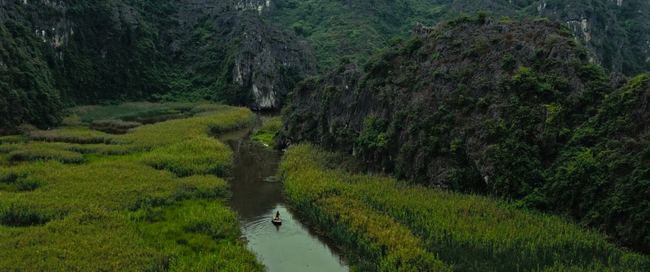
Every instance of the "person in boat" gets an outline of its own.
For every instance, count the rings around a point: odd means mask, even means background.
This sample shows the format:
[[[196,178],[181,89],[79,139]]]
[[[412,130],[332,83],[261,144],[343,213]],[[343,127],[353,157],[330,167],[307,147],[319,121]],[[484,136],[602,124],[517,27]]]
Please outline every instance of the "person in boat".
[[[281,218],[280,217],[279,211],[276,211],[276,215],[275,218],[277,219]]]

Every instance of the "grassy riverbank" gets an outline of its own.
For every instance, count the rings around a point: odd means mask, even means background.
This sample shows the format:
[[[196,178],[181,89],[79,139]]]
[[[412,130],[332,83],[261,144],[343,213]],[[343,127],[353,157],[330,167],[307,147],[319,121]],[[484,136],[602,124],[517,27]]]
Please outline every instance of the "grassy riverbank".
[[[129,133],[121,135],[110,134],[88,129],[88,125],[100,118],[121,124],[116,114],[123,114],[122,109],[110,110],[103,108],[90,109],[68,120],[68,126],[46,131],[32,131],[23,136],[12,136],[0,138],[0,270],[35,270],[42,271],[83,270],[88,271],[107,270],[132,271],[136,270],[209,271],[261,271],[263,267],[239,239],[239,223],[235,214],[221,203],[230,195],[224,178],[232,164],[231,150],[210,135],[251,125],[254,115],[249,109],[210,105],[147,105],[138,111],[136,104],[128,114],[181,110],[191,117],[147,125],[125,124],[134,127]]]
[[[391,178],[368,175],[352,174],[347,170],[345,160],[339,155],[324,152],[310,145],[297,145],[289,148],[286,152],[280,167],[280,174],[284,180],[286,196],[307,220],[323,229],[349,252],[351,263],[362,269],[389,271],[401,270],[410,271],[441,270],[474,271],[504,271],[541,270],[560,271],[569,270],[650,271],[650,261],[648,257],[626,251],[606,242],[604,235],[582,229],[559,218],[520,210],[502,202],[481,196],[452,193],[405,185]]]
[[[275,140],[276,134],[280,131],[282,124],[281,117],[274,117],[267,122],[259,129],[253,134],[252,140],[258,141],[266,146],[272,150],[275,146],[276,138]]]

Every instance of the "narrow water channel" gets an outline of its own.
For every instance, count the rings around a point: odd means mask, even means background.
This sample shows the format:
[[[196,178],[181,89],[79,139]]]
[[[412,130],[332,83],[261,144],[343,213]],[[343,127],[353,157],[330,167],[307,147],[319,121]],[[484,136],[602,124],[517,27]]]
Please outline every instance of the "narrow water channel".
[[[348,265],[340,258],[335,246],[327,237],[318,235],[301,223],[298,214],[292,211],[282,197],[282,184],[274,180],[281,155],[280,152],[269,150],[259,143],[249,140],[254,127],[218,136],[219,140],[228,144],[234,152],[235,164],[233,171],[233,177],[229,182],[233,196],[229,199],[228,204],[241,217],[243,234],[248,241],[248,246],[257,256],[259,261],[265,265],[270,272],[277,271],[349,271]],[[271,218],[277,211],[281,212],[282,224],[278,226],[272,224]],[[256,128],[273,116],[264,115],[258,115]]]

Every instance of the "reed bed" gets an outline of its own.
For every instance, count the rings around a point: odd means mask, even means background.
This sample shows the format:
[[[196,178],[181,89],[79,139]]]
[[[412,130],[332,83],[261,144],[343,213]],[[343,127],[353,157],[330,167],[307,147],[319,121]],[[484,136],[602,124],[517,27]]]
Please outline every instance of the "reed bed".
[[[327,159],[333,157],[309,145],[291,146],[286,153],[280,167],[281,174],[284,179],[286,196],[309,218],[315,219],[309,215],[317,212],[332,213],[351,213],[359,206],[366,205],[371,213],[393,219],[398,224],[410,230],[412,234],[422,240],[421,247],[458,271],[490,271],[545,270],[554,271],[567,270],[650,271],[650,261],[648,257],[626,251],[608,243],[603,235],[589,230],[584,230],[557,217],[539,214],[517,209],[507,204],[482,196],[458,194],[405,185],[391,178],[368,175],[353,175],[340,170],[329,169],[323,166],[334,164]],[[348,223],[340,217],[335,220],[321,222],[326,229],[336,229]],[[369,232],[381,232],[382,228],[373,229],[365,228]],[[368,216],[366,211],[359,216]],[[341,244],[351,244],[344,240]],[[335,207],[331,202],[338,202]]]
[[[200,179],[196,178],[178,179],[171,173],[167,171],[159,171],[138,163],[138,159],[128,159],[122,158],[81,165],[66,165],[59,163],[41,163],[36,165],[26,164],[14,167],[0,168],[0,181],[3,177],[16,176],[42,181],[42,190],[36,190],[29,192],[18,193],[0,200],[0,211],[7,211],[9,206],[29,210],[48,216],[54,217],[64,215],[89,205],[93,205],[103,209],[112,211],[129,210],[135,210],[145,206],[154,206],[167,205],[179,200],[210,196],[209,191],[223,191],[227,183],[215,177]],[[213,198],[223,196],[212,194]],[[212,188],[206,188],[206,184],[210,184]]]
[[[226,207],[219,201],[196,201],[192,202],[184,201],[172,206],[158,207],[150,209],[141,210],[130,215],[133,220],[139,223],[138,230],[142,237],[154,248],[160,250],[167,250],[172,248],[176,254],[176,258],[170,262],[170,271],[262,271],[263,267],[257,263],[255,257],[252,253],[245,250],[243,242],[239,240],[240,232],[237,215]]]
[[[0,145],[0,153],[7,153],[7,160],[10,162],[24,162],[22,161],[32,162],[42,160],[56,160],[63,163],[80,164],[84,162],[84,157],[82,154],[66,149],[71,145],[64,143],[54,143],[54,144],[39,142],[30,142],[22,144]]]
[[[113,135],[98,131],[92,130],[87,127],[64,127],[60,128],[47,130],[40,130],[32,131],[28,133],[29,138],[36,141],[59,142],[76,143],[80,144],[117,143],[114,138]]]
[[[179,176],[187,176],[199,174],[211,174],[219,176],[225,176],[233,165],[232,152],[228,146],[212,138],[201,137],[154,149],[143,157],[142,162],[157,169],[165,169]]]
[[[115,144],[71,144],[64,146],[65,150],[71,151],[83,154],[92,155],[104,156],[109,155],[125,155],[133,153],[137,149],[131,145],[123,144],[119,145]]]
[[[90,123],[96,120],[119,119],[125,120],[128,119],[134,119],[138,117],[158,114],[163,113],[168,113],[184,111],[189,111],[201,104],[195,103],[163,103],[136,102],[132,103],[126,103],[114,106],[106,106],[102,107],[98,106],[85,106],[74,108],[73,112],[80,117],[83,122]]]
[[[239,239],[239,229],[237,217],[221,203],[230,195],[226,181],[214,175],[226,173],[232,162],[230,149],[208,135],[214,131],[222,131],[250,124],[254,115],[248,109],[219,106],[217,112],[204,112],[204,116],[164,122],[140,127],[125,135],[109,135],[111,144],[97,143],[90,141],[66,140],[81,135],[106,136],[83,127],[61,128],[58,135],[45,137],[52,141],[16,141],[0,144],[1,156],[12,158],[13,163],[0,165],[0,271],[25,269],[42,271],[79,270],[89,271],[108,270],[130,271],[159,270],[186,271],[190,270],[245,271],[261,271],[262,267]],[[65,159],[72,154],[80,159],[79,164],[71,164]],[[25,158],[30,157],[18,162],[19,153]]]
[[[241,128],[251,125],[255,116],[251,111],[246,108],[238,108],[230,107],[216,112],[211,112],[207,115],[185,119],[177,119],[155,124],[141,126],[133,129],[128,134],[122,135],[116,135],[116,138],[133,144],[143,150],[148,150],[155,147],[166,146],[187,140],[203,137]]]
[[[125,132],[129,129],[137,127],[142,125],[141,123],[137,122],[118,120],[120,119],[105,119],[101,120],[94,120],[90,125],[90,129],[100,131],[112,131],[119,132],[123,131]]]
[[[53,220],[44,226],[35,226],[26,228],[6,227],[0,226],[0,270],[7,271],[120,271],[143,271],[158,267],[163,269],[170,256],[148,246],[135,230],[135,225],[124,213],[104,210],[93,206],[87,206],[80,210],[76,210],[64,218]]]

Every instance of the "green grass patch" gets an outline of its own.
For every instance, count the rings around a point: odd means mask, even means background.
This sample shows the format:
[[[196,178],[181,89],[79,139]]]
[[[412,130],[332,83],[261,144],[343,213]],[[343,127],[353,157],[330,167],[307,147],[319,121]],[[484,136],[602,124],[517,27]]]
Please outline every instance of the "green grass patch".
[[[64,127],[48,130],[38,130],[29,132],[28,135],[31,140],[53,142],[61,142],[85,144],[110,143],[114,141],[113,135],[98,131],[89,129],[88,127],[78,126],[74,127]]]
[[[212,138],[201,138],[191,139],[167,146],[157,148],[148,153],[143,157],[142,161],[146,164],[158,169],[165,169],[179,176],[186,176],[198,174],[211,174],[221,176],[225,176],[233,163],[231,150],[228,146]]]
[[[81,154],[73,151],[67,150],[68,144],[62,143],[55,143],[51,144],[42,142],[30,142],[22,144],[18,144],[3,146],[5,145],[0,145],[0,152],[7,153],[7,160],[10,162],[31,162],[41,160],[56,160],[65,163],[80,164],[84,162],[84,156]]]
[[[282,126],[282,122],[280,117],[275,117],[266,122],[259,130],[255,131],[254,135],[252,138],[253,140],[258,141],[262,143],[266,146],[270,148],[274,148],[275,144],[275,136],[280,130]]]
[[[194,118],[170,120],[165,122],[142,126],[132,129],[130,133],[123,135],[116,135],[116,138],[133,144],[140,149],[150,149],[154,147],[165,146],[192,139],[199,137],[208,137],[208,135],[212,135],[245,127],[251,125],[255,116],[251,111],[245,108],[236,108],[230,107],[213,112],[207,111]]]
[[[194,117],[141,126],[124,135],[110,135],[80,126],[37,132],[30,135],[31,141],[7,141],[0,143],[0,154],[9,161],[0,165],[0,271],[27,270],[47,271],[74,270],[94,271],[105,270],[132,271],[168,270],[177,271],[261,271],[262,267],[240,239],[239,223],[235,214],[222,204],[230,195],[227,182],[214,174],[224,175],[232,165],[231,151],[226,145],[210,137],[211,134],[250,125],[255,115],[247,109],[222,106],[202,106]]]
[[[324,166],[333,164],[329,159],[335,157],[308,145],[291,146],[286,153],[280,167],[287,197],[308,219],[324,227],[339,242],[360,252],[360,258],[372,259],[380,268],[391,259],[391,251],[422,249],[439,259],[422,258],[417,262],[409,262],[416,270],[428,269],[426,265],[464,271],[573,270],[618,270],[647,271],[650,267],[650,261],[648,257],[622,250],[607,242],[603,235],[584,229],[553,216],[543,215],[517,209],[510,205],[482,196],[458,194],[405,185],[391,178],[368,175],[350,174],[341,170],[333,170]],[[413,237],[421,240],[417,247],[412,245],[404,249],[384,242],[385,247],[372,245],[390,239],[391,235],[383,235],[390,227],[372,225],[371,220],[394,221],[394,229],[407,228]],[[421,253],[403,253],[407,256],[428,256]],[[397,262],[396,268],[404,267],[410,269],[404,262]],[[360,240],[360,236],[376,237],[368,241]],[[365,222],[349,227],[354,220]],[[348,215],[359,219],[346,219]],[[447,265],[442,267],[439,261]]]
[[[152,247],[161,250],[173,248],[177,255],[177,259],[170,263],[170,271],[260,271],[263,267],[256,262],[255,256],[243,247],[244,243],[239,240],[240,232],[237,215],[218,201],[195,201],[191,202],[185,201],[172,206],[159,207],[140,210],[129,215],[138,225],[138,230],[140,234]]]
[[[74,108],[73,111],[83,122],[90,123],[96,120],[121,119],[122,120],[135,119],[139,117],[148,116],[166,113],[173,113],[189,111],[202,104],[194,103],[165,103],[134,102],[111,106],[83,106]]]
[[[1,136],[0,139],[0,144],[13,143],[23,143],[28,141],[29,139],[27,136],[23,135],[11,135],[7,136]]]

